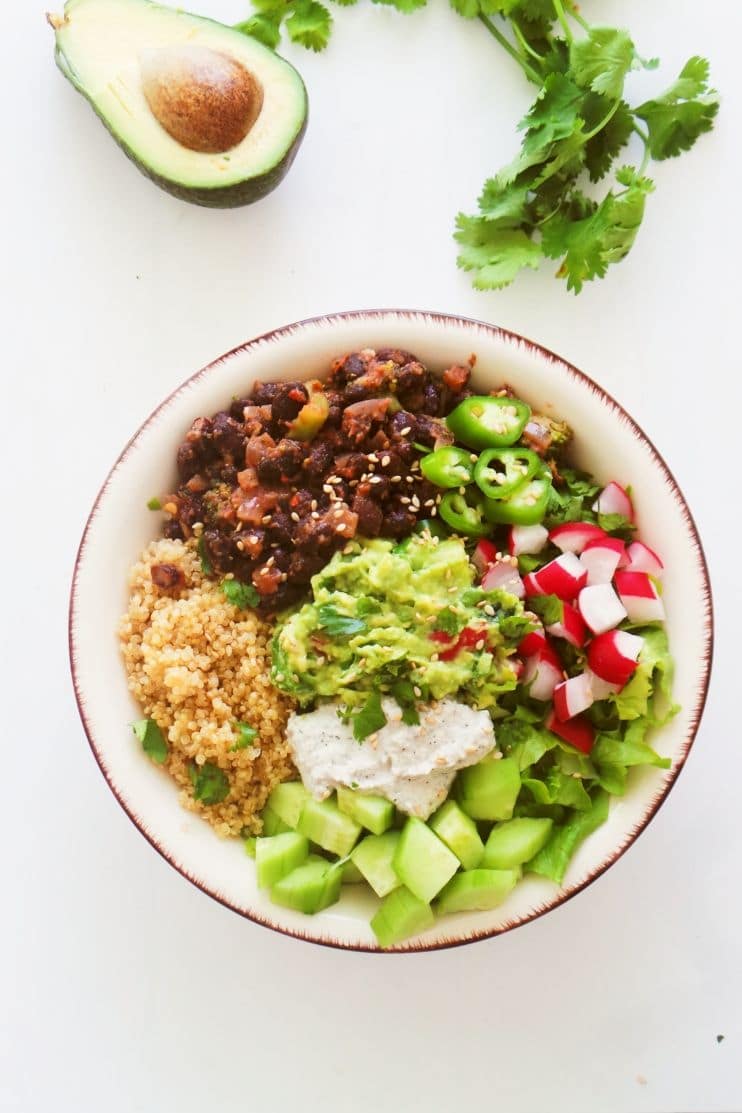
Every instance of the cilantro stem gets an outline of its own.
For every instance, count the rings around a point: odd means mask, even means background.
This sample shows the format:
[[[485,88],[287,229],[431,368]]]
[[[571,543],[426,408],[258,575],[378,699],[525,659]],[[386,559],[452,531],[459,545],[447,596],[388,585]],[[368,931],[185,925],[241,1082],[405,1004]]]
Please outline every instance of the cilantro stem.
[[[483,24],[494,38],[519,65],[529,80],[535,84],[542,85],[542,77],[515,48],[484,13],[480,13],[478,17]]]
[[[558,19],[564,32],[565,38],[568,44],[572,44],[573,38],[571,29],[567,20],[561,0],[553,0],[553,5]]]
[[[530,55],[540,64],[544,62],[544,57],[535,50],[527,41],[518,23],[513,17],[509,17],[509,21],[512,27],[514,33],[523,50]]]
[[[567,8],[568,13],[584,30],[589,31],[590,25],[580,13],[578,9],[574,4],[570,2]]]
[[[586,143],[602,130],[606,126],[620,106],[621,102],[620,96],[614,103],[612,107],[600,122],[590,131],[583,136],[584,143]]]
[[[639,177],[643,176],[647,168],[651,155],[649,139],[649,134],[635,122],[632,130],[642,141],[644,148],[644,153],[642,161],[638,171]]]

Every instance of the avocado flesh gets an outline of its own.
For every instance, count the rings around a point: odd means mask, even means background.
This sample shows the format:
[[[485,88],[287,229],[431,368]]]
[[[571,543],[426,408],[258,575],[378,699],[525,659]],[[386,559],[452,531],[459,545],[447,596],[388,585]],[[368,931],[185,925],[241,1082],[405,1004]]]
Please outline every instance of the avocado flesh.
[[[87,98],[112,135],[140,169],[165,190],[184,200],[211,207],[233,207],[259,200],[277,186],[291,165],[306,128],[307,98],[302,79],[294,68],[260,43],[219,23],[142,0],[68,0],[63,18],[54,18],[57,63],[67,78]],[[199,47],[230,58],[250,74],[263,93],[259,113],[242,140],[224,152],[194,151],[176,140],[160,123],[150,107],[143,88],[142,65],[155,52]]]

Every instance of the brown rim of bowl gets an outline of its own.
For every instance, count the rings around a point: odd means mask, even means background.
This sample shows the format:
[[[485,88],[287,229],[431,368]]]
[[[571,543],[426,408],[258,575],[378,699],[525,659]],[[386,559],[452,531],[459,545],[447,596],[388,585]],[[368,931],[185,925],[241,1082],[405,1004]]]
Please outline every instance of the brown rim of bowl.
[[[604,874],[634,843],[653,819],[668,796],[686,762],[698,730],[707,699],[714,646],[714,617],[708,565],[695,521],[675,478],[661,454],[640,426],[610,394],[583,372],[547,348],[510,330],[473,318],[422,310],[374,309],[342,312],[311,317],[271,330],[235,347],[201,368],[172,391],[150,414],[127,443],[115,461],[97,495],[87,520],[75,559],[68,611],[68,646],[74,694],[82,724],[93,755],[112,793],[128,817],[154,849],[179,873],[208,896],[246,919],[286,936],[335,949],[385,955],[421,953],[451,948],[498,936],[538,919],[547,912],[562,906]],[[388,316],[427,321],[435,321],[466,327],[470,325],[519,344],[549,361],[560,364],[576,379],[584,383],[626,421],[637,438],[645,442],[666,480],[681,510],[695,546],[703,580],[705,619],[705,637],[702,681],[678,761],[671,770],[669,779],[657,793],[640,822],[618,848],[579,884],[555,897],[527,915],[517,918],[500,928],[470,933],[463,937],[428,943],[412,943],[384,950],[376,946],[331,939],[318,939],[299,931],[294,931],[234,905],[176,862],[148,831],[117,789],[97,748],[86,714],[76,669],[76,651],[74,630],[78,572],[92,522],[112,477],[144,430],[188,386],[237,353],[245,352],[260,344],[311,325],[353,320],[375,322]]]

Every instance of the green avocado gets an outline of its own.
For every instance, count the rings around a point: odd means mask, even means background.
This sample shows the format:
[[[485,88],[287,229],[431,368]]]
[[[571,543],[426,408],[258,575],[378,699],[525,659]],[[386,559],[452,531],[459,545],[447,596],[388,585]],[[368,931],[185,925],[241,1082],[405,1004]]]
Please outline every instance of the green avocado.
[[[307,95],[301,76],[290,64],[252,38],[219,23],[144,0],[67,0],[63,16],[47,17],[55,31],[57,64],[63,73],[86,98],[124,151],[146,175],[168,192],[184,200],[208,207],[234,207],[251,203],[271,192],[287,173],[302,140],[307,120]]]

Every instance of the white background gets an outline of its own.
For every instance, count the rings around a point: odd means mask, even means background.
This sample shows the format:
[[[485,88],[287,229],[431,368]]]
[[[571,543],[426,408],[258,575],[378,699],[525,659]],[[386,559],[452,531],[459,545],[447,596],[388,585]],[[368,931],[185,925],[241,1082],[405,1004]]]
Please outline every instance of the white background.
[[[190,207],[158,191],[128,163],[83,101],[55,70],[41,6],[25,0],[5,13],[3,37],[2,438],[3,561],[11,617],[2,621],[2,915],[0,919],[0,1110],[27,1113],[155,1113],[240,1110],[246,1113],[499,1110],[503,1113],[734,1110],[742,1106],[740,980],[742,738],[739,723],[740,490],[739,59],[742,13],[735,0],[584,1],[593,20],[629,22],[641,53],[662,55],[662,73],[631,77],[637,92],[666,83],[690,53],[708,54],[724,100],[716,131],[681,161],[654,167],[657,183],[638,242],[628,261],[574,299],[545,271],[527,274],[505,293],[476,294],[456,267],[450,228],[457,208],[472,208],[479,186],[515,152],[514,126],[533,94],[479,24],[467,24],[442,6],[406,18],[383,8],[338,9],[333,43],[323,57],[286,49],[306,78],[311,102],[310,130],[291,174],[276,193],[253,208],[221,212]],[[77,542],[98,487],[126,439],[166,393],[201,364],[251,336],[308,314],[377,306],[415,307],[476,315],[533,337],[593,375],[629,409],[668,459],[695,513],[711,564],[717,616],[716,664],[709,703],[693,754],[667,803],[637,845],[590,889],[546,918],[499,939],[444,953],[396,958],[339,953],[282,938],[241,920],[192,888],[153,852],[113,801],[89,752],[72,700],[65,645],[66,599]],[[246,15],[241,0],[201,0],[201,11],[230,21]]]

